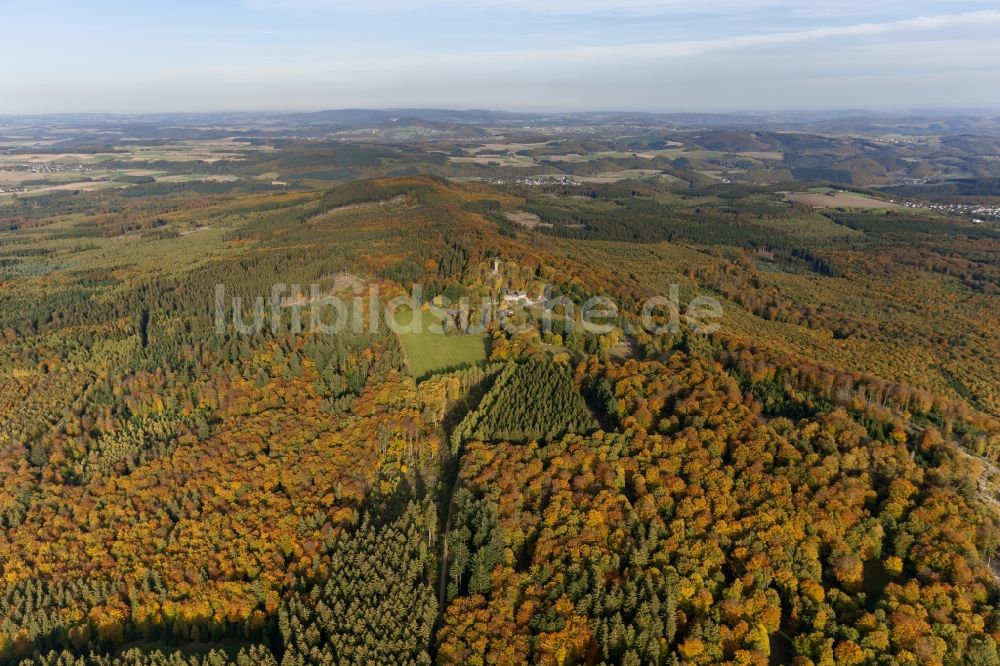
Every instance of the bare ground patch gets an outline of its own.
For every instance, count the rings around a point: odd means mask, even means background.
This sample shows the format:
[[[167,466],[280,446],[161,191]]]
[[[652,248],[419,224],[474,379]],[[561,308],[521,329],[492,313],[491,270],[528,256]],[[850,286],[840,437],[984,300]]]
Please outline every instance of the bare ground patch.
[[[553,227],[551,223],[542,222],[536,214],[524,211],[512,211],[505,214],[506,218],[512,222],[516,223],[529,229],[533,229],[541,227]]]
[[[330,209],[318,215],[318,217],[355,210],[376,208],[405,203],[409,200],[406,195],[402,194],[384,200],[349,204]]]

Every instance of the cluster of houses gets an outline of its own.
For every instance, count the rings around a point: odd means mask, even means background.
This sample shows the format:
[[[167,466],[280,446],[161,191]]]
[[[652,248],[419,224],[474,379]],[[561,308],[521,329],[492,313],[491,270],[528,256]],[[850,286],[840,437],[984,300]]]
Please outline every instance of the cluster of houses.
[[[41,163],[29,163],[7,164],[0,167],[0,172],[15,172],[45,174],[69,172],[81,172],[91,170],[93,167],[83,164],[65,164],[53,162],[45,162]]]
[[[541,186],[555,184],[563,186],[574,186],[580,184],[573,176],[554,175],[552,176],[543,176],[508,178],[493,178],[479,177],[472,180],[478,182],[499,185]]]
[[[82,164],[75,165],[47,162],[43,163],[28,163],[6,164],[0,166],[0,172],[13,173],[23,173],[44,175],[56,173],[77,172],[91,171],[93,167]],[[17,185],[13,185],[5,187],[0,186],[0,194],[12,194],[25,193],[29,191],[28,187]]]
[[[1000,220],[1000,206],[996,205],[992,206],[971,204],[938,204],[908,201],[898,201],[890,199],[891,204],[907,208],[930,210],[950,215],[972,216],[972,222],[979,224],[985,224],[987,220]]]
[[[501,317],[508,316],[514,313],[514,306],[519,307],[534,306],[542,303],[545,301],[544,297],[534,298],[529,297],[528,292],[505,289],[501,294],[501,299],[499,313]]]
[[[541,303],[545,300],[543,296],[532,298],[526,291],[509,289],[503,289],[500,293],[497,305],[498,313],[501,317],[508,316],[513,313],[515,307],[533,306]],[[499,259],[493,259],[492,272],[494,276],[499,276],[501,272],[501,263]]]

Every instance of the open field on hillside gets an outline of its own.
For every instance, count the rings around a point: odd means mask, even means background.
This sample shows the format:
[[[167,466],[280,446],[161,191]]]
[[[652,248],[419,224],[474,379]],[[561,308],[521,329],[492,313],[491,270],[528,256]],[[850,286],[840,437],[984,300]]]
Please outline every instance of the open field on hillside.
[[[483,166],[526,167],[530,167],[535,166],[535,161],[529,157],[514,157],[494,155],[477,155],[473,157],[451,157],[450,161],[456,164],[473,164]]]
[[[861,194],[836,190],[828,190],[824,192],[808,192],[792,193],[787,195],[788,200],[817,208],[844,208],[873,209],[892,208],[893,206],[885,201]]]
[[[544,147],[549,144],[545,142],[535,143],[509,143],[498,142],[481,145],[471,150],[475,153],[486,151],[490,151],[507,150],[515,153],[521,151]]]
[[[446,335],[433,331],[440,326],[440,321],[425,310],[421,315],[421,330],[398,334],[412,376],[418,379],[424,379],[436,373],[454,369],[473,366],[485,362],[487,355],[487,340],[485,336],[477,335]],[[396,321],[403,325],[409,324],[412,320],[412,312],[396,312]]]
[[[0,165],[19,164],[95,164],[122,156],[121,154],[111,153],[46,153],[16,153],[4,155],[0,155]]]
[[[134,151],[127,157],[128,161],[173,161],[182,162],[201,161],[210,163],[225,160],[236,160],[245,159],[245,154],[238,152],[216,150],[183,146],[177,147],[147,147],[143,146]]]
[[[575,176],[576,180],[586,183],[612,183],[631,178],[640,179],[657,178],[662,176],[668,179],[672,178],[669,176],[665,176],[655,169],[630,169],[618,171],[602,172],[592,176]]]
[[[779,161],[784,158],[784,153],[776,151],[745,151],[736,153],[738,156],[761,160],[770,160]]]
[[[24,194],[21,196],[36,196],[52,192],[67,191],[84,191],[89,192],[107,189],[127,187],[127,184],[114,182],[107,180],[89,180],[87,181],[75,181],[41,187]]]
[[[523,211],[512,211],[505,214],[507,219],[527,228],[532,229],[539,227],[551,227],[551,224],[541,222],[540,218],[535,214]]]
[[[238,176],[226,174],[212,175],[188,174],[174,175],[156,177],[157,182],[196,182],[200,181],[211,182],[234,182],[240,180]]]

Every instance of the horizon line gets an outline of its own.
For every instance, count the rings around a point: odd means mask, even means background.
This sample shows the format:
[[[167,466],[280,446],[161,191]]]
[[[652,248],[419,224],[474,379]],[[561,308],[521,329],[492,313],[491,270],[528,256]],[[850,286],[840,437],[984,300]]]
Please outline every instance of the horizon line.
[[[875,107],[777,107],[765,109],[699,110],[600,109],[582,110],[514,110],[501,108],[477,107],[415,106],[346,106],[305,109],[228,109],[193,111],[175,110],[153,111],[49,111],[16,113],[0,112],[0,118],[78,116],[156,116],[269,115],[311,115],[342,112],[372,112],[377,113],[410,112],[492,113],[516,116],[640,115],[653,116],[715,115],[720,116],[755,116],[781,114],[846,114],[907,115],[931,113],[940,114],[1000,114],[1000,107]]]

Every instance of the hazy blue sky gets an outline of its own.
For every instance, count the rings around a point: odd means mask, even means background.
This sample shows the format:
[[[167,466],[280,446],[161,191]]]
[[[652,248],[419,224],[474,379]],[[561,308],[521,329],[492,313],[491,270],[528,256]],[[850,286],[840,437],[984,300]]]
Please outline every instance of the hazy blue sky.
[[[326,108],[426,106],[520,110],[737,110],[865,107],[869,108],[1000,107],[1000,0],[428,0],[176,0],[168,1],[0,0],[3,54],[0,76],[0,113],[111,111],[311,110]]]

